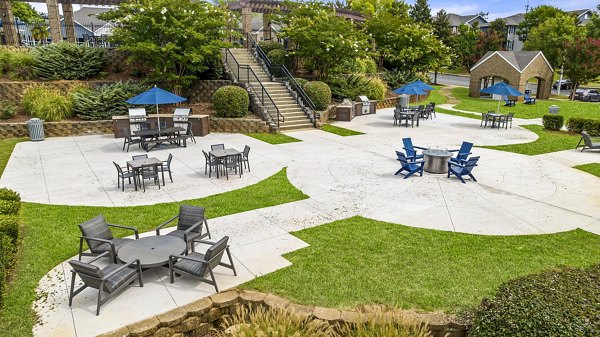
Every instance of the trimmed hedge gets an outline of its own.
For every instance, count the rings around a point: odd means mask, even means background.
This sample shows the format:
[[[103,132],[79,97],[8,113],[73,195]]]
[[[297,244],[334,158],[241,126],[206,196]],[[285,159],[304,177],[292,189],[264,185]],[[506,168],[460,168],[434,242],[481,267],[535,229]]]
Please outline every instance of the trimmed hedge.
[[[104,67],[107,59],[104,48],[97,48],[65,42],[60,42],[34,48],[31,52],[34,58],[33,65],[33,70],[36,77],[45,80],[69,80],[86,79],[94,77],[100,74]]]
[[[589,135],[594,136],[600,136],[600,120],[596,119],[592,119],[572,117],[567,122],[566,126],[569,131],[577,133],[580,133],[585,130]]]
[[[303,89],[314,104],[317,110],[325,110],[331,103],[332,95],[331,91],[329,87],[326,83],[319,81],[311,81],[304,84]]]
[[[563,337],[578,336],[596,336],[600,330],[600,264],[583,269],[567,267],[522,277],[503,283],[493,299],[484,299],[474,315],[474,322],[469,336],[477,337],[500,336],[526,336],[530,337],[545,336],[559,336]]]
[[[2,307],[4,291],[6,287],[6,277],[12,263],[13,255],[17,248],[19,236],[19,212],[21,207],[20,196],[17,192],[4,188],[0,188],[0,308]]]
[[[223,86],[215,91],[213,95],[213,105],[216,112],[215,116],[221,118],[233,118],[242,117],[247,114],[249,105],[249,96],[247,91],[240,87],[236,86]]]
[[[0,235],[3,234],[7,236],[11,239],[13,244],[15,244],[18,242],[19,234],[19,218],[14,215],[0,215]]]
[[[268,55],[272,50],[276,50],[278,49],[283,50],[284,48],[284,46],[274,41],[261,41],[263,42],[259,42],[259,45],[264,52],[264,53]]]
[[[18,215],[20,211],[21,207],[21,203],[19,201],[7,200],[0,200],[0,215]]]
[[[7,271],[12,263],[12,260],[14,253],[15,248],[9,237],[1,233],[0,234],[0,309],[3,305],[4,293],[6,286],[6,282]]]
[[[11,190],[7,188],[0,188],[0,200],[20,201],[21,201],[20,194],[15,191]]]
[[[561,115],[547,114],[542,117],[542,123],[544,127],[545,128],[551,130],[557,131],[561,129],[564,123],[564,117]]]
[[[71,94],[73,101],[73,112],[82,119],[87,120],[98,120],[109,119],[113,116],[122,115],[126,115],[131,106],[126,101],[127,99],[137,95],[148,89],[147,85],[127,81],[125,82],[118,82],[101,85],[91,89],[85,89],[76,91]]]

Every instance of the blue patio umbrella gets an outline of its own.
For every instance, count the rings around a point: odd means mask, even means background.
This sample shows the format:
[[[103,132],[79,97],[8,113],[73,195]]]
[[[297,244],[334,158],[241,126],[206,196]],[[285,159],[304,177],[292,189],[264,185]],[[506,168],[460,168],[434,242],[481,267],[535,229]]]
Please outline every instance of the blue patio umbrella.
[[[427,94],[427,92],[417,86],[411,83],[403,86],[392,91],[393,93],[400,94],[413,95],[417,95],[417,103],[418,101],[418,96]]]
[[[497,111],[499,111],[500,105],[500,101],[502,96],[521,96],[525,95],[504,82],[501,82],[480,90],[480,92],[489,94],[494,95],[499,95]]]
[[[428,91],[435,90],[436,90],[435,88],[431,86],[420,80],[417,80],[409,84],[410,85],[415,86],[420,89]]]
[[[174,94],[163,89],[159,88],[155,85],[152,89],[146,91],[134,97],[127,100],[126,102],[130,104],[135,104],[146,105],[151,104],[156,105],[158,128],[160,131],[160,120],[158,106],[160,104],[168,104],[179,103],[187,100],[187,99]]]

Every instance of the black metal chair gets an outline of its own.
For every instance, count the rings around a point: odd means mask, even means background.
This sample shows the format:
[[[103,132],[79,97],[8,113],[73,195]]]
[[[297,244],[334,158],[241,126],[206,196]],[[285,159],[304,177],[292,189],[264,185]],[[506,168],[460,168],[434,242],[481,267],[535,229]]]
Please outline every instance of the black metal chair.
[[[227,244],[229,237],[225,236],[216,243],[205,241],[196,241],[198,242],[211,245],[204,254],[193,252],[188,255],[171,255],[169,259],[170,282],[174,283],[174,273],[183,274],[197,278],[202,282],[210,284],[214,286],[216,292],[219,292],[218,286],[213,271],[218,265],[231,269],[236,277],[237,275],[229,248]],[[221,262],[224,253],[227,253],[229,260],[229,264]]]
[[[243,159],[242,158],[243,154],[238,154],[240,155],[236,155],[226,156],[222,164],[223,167],[228,181],[228,174],[229,170],[234,169],[237,175],[239,171],[239,175],[241,178],[242,174],[242,163]]]
[[[203,207],[187,205],[180,205],[180,209],[179,214],[173,217],[160,225],[156,227],[156,235],[160,235],[160,231],[163,227],[177,219],[177,228],[166,235],[173,236],[180,238],[186,242],[186,253],[191,249],[192,253],[194,250],[193,240],[200,240],[206,237],[211,238],[205,214],[205,210]],[[206,232],[204,234],[202,229],[205,228]]]
[[[125,226],[114,224],[109,224],[103,215],[99,215],[91,219],[78,225],[82,234],[80,238],[79,259],[80,261],[82,256],[96,256],[105,252],[110,252],[115,262],[119,249],[125,244],[133,240],[128,238],[114,238],[114,237],[109,227],[120,228],[134,231],[135,239],[139,239],[138,229],[133,227]],[[83,253],[83,244],[84,240],[90,249],[90,253]]]
[[[122,265],[116,263],[112,263],[101,269],[97,266],[91,264],[105,255],[111,255],[107,251],[87,263],[75,260],[68,261],[72,268],[71,284],[69,298],[69,306],[72,306],[73,298],[80,293],[87,287],[98,289],[98,294],[96,315],[99,315],[101,306],[114,295],[138,279],[140,287],[143,287],[142,269],[139,260],[135,260]],[[79,275],[84,284],[75,290],[75,283],[76,275]],[[107,292],[108,296],[103,299],[102,292]]]
[[[244,148],[242,155],[242,162],[244,165],[245,168],[246,166],[249,172],[250,170],[249,157],[250,147],[246,145]]]
[[[123,149],[124,151],[126,146],[127,153],[129,151],[129,147],[133,144],[133,145],[138,144],[138,147],[142,148],[141,147],[142,139],[140,138],[136,138],[134,139],[129,128],[124,128],[122,129],[124,136],[124,140]]]
[[[205,176],[207,173],[207,169],[208,171],[209,177],[210,179],[213,167],[215,167],[217,171],[221,166],[222,162],[213,156],[207,153],[203,150],[202,151],[205,157]],[[218,171],[217,174],[218,176]]]
[[[141,155],[136,155],[132,156],[132,160],[136,161],[134,160],[147,159],[148,157],[148,155],[147,154],[143,154]]]
[[[115,162],[113,162],[113,163],[117,169],[118,175],[118,188],[121,187],[123,192],[124,190],[124,179],[128,179],[130,185],[131,183],[131,178],[134,178],[134,184],[137,189],[136,174],[134,171],[130,171],[128,167],[120,167],[120,165]]]
[[[144,192],[145,192],[145,180],[150,179],[154,180],[155,186],[156,184],[160,190],[160,174],[161,172],[158,167],[163,165],[161,164],[149,164],[145,165],[141,165],[137,175]]]
[[[162,162],[164,163],[158,167],[159,171],[163,174],[163,186],[165,185],[164,172],[168,172],[168,173],[171,183],[173,183],[171,167],[171,163],[173,158],[173,154],[169,154],[167,160]]]
[[[224,150],[225,148],[224,144],[213,144],[215,145],[211,145],[211,151],[220,150]]]
[[[434,117],[438,117],[436,115],[435,109],[436,103],[434,102],[430,102],[429,104]]]

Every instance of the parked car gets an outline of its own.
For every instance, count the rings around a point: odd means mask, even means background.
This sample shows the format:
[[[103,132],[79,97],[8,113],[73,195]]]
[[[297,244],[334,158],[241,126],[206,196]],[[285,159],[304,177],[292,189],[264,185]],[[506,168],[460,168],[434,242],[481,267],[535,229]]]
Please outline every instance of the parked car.
[[[588,102],[600,102],[600,93],[598,90],[594,89],[577,89],[575,95],[574,99],[583,101]]]
[[[560,83],[560,89],[563,90],[567,90],[571,89],[572,85],[571,81],[568,79],[563,79],[562,81],[558,80],[553,84],[553,88],[556,89],[558,89],[559,81]]]

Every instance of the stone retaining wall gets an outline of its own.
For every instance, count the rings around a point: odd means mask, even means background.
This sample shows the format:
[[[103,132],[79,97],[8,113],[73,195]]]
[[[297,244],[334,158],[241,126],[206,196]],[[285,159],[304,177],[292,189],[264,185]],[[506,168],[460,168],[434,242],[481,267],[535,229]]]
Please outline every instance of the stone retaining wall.
[[[117,329],[111,332],[100,335],[102,337],[120,337],[165,336],[180,337],[189,336],[200,337],[207,336],[211,328],[220,328],[224,318],[236,313],[240,306],[246,306],[251,309],[261,307],[285,310],[302,318],[319,319],[333,325],[343,323],[362,323],[365,319],[366,315],[381,311],[380,307],[362,306],[360,310],[342,311],[336,309],[307,306],[292,303],[287,299],[271,294],[241,290],[231,290],[207,297],[170,311]],[[465,337],[469,328],[465,325],[457,323],[453,317],[441,314],[425,314],[401,311],[386,311],[386,313],[399,314],[426,323],[433,337]]]
[[[23,94],[27,87],[34,84],[43,84],[56,89],[62,92],[68,92],[73,86],[84,84],[98,85],[102,84],[111,83],[114,81],[103,80],[85,81],[78,81],[74,80],[70,81],[49,81],[45,82],[35,81],[16,81],[0,82],[0,100],[6,100],[14,102],[18,104],[21,100]]]
[[[210,128],[211,132],[236,133],[266,133],[270,132],[268,123],[260,119],[256,118],[217,118],[210,116]]]
[[[113,134],[112,125],[112,121],[108,120],[103,120],[99,121],[71,121],[49,122],[44,122],[44,132],[46,137],[56,137],[73,136],[86,135],[109,134]],[[27,137],[28,135],[28,131],[25,123],[0,123],[0,139]]]
[[[229,80],[200,80],[195,83],[191,88],[185,90],[184,97],[188,98],[188,102],[192,103],[203,102],[211,102],[214,92],[221,87],[228,85],[233,85],[233,82]]]

